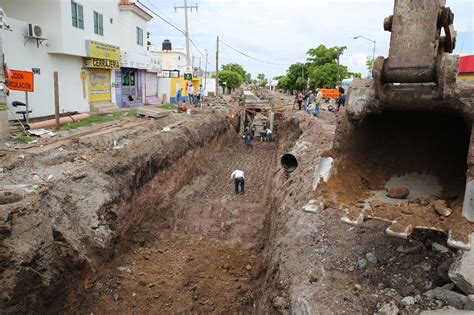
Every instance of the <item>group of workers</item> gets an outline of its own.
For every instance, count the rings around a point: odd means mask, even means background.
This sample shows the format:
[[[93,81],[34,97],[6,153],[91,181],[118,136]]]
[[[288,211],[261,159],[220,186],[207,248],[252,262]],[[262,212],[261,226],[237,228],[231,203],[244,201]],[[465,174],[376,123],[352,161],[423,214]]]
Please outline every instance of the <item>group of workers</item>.
[[[195,87],[194,86],[191,82],[187,82],[187,91],[188,97],[184,97],[183,94],[183,88],[179,88],[177,91],[176,96],[176,101],[177,105],[182,111],[186,111],[187,108],[185,102],[186,104],[186,100],[190,106],[193,105],[196,107],[204,98],[204,90],[202,86],[203,85],[200,85],[195,94]]]
[[[295,95],[295,102],[298,106],[298,111],[303,109],[314,116],[319,118],[321,114],[321,105],[324,96],[319,88],[314,91],[309,91],[305,93],[302,91],[298,91]],[[341,106],[345,106],[346,97],[344,88],[341,86],[335,87],[339,92],[339,97],[336,102],[336,108],[331,105],[328,108],[328,110],[335,113],[339,110]]]

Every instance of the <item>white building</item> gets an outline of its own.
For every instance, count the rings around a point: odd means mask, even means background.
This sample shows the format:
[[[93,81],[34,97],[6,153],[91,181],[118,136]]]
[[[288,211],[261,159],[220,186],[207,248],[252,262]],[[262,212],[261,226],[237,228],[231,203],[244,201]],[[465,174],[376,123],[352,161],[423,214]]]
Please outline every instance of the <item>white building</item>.
[[[3,42],[5,61],[10,69],[26,71],[34,71],[34,92],[28,95],[30,106],[33,111],[31,117],[49,116],[54,114],[54,102],[53,71],[59,71],[60,112],[85,112],[103,107],[110,107],[116,104],[122,107],[135,106],[157,97],[156,74],[160,69],[159,60],[147,55],[147,23],[152,17],[136,5],[125,0],[100,0],[0,0],[0,5],[5,12],[12,31],[3,31]],[[25,100],[25,92],[11,91],[8,102]],[[147,70],[155,75],[147,75]]]
[[[184,48],[172,48],[171,43],[166,40],[163,44],[161,49],[155,46],[148,47],[149,52],[160,60],[162,70],[160,74],[159,72],[159,77],[175,77],[182,76],[185,71],[186,67],[186,52]]]

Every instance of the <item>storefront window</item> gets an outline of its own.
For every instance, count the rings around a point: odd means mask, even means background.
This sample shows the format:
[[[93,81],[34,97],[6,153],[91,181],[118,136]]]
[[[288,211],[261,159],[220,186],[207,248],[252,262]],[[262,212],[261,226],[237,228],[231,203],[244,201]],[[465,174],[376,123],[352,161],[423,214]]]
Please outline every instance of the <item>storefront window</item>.
[[[135,72],[133,71],[123,71],[122,74],[122,85],[125,86],[135,86]]]

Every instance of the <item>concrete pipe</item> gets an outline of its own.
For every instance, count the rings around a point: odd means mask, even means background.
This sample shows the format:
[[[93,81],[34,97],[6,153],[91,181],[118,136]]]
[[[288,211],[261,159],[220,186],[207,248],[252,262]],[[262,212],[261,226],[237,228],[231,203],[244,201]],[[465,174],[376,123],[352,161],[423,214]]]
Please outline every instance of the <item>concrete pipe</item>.
[[[64,125],[64,124],[73,122],[85,119],[91,116],[87,113],[80,113],[82,114],[78,114],[69,116],[60,117],[59,122],[60,125]],[[34,123],[32,123],[28,125],[29,129],[34,129],[51,128],[55,127],[56,123],[56,119],[50,119],[48,120],[42,121]]]
[[[284,169],[289,173],[293,172],[298,166],[298,161],[295,155],[291,153],[285,153],[281,158],[281,164]]]

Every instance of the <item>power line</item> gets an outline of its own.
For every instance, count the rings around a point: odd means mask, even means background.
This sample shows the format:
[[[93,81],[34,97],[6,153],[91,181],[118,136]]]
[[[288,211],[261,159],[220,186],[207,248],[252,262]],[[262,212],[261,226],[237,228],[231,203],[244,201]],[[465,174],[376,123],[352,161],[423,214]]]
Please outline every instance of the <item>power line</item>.
[[[144,0],[148,3],[156,10],[159,12],[173,24],[176,26],[179,23],[176,23],[173,19],[168,16],[161,10],[155,5],[150,1],[152,0]]]
[[[225,42],[220,39],[219,41],[234,51],[250,59],[251,59],[268,64],[280,66],[289,66],[289,64],[283,64],[271,62],[256,58],[249,55],[231,46]]]
[[[137,0],[137,4],[138,3],[149,11],[153,13],[156,16],[169,25],[184,35],[185,35],[185,31],[182,30],[178,27],[161,16],[144,4],[139,0]]]
[[[139,0],[136,1],[150,12],[154,14],[154,15],[158,17],[169,25],[176,29],[185,36],[186,32],[182,30],[178,27],[161,16],[144,4]],[[205,58],[205,54],[201,51],[195,42],[190,36],[189,39],[192,44],[197,50],[201,56]],[[208,60],[208,64],[211,65],[213,65],[209,62]],[[155,9],[157,7],[153,5],[152,5]],[[148,0],[146,1],[149,2]]]

